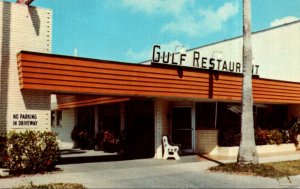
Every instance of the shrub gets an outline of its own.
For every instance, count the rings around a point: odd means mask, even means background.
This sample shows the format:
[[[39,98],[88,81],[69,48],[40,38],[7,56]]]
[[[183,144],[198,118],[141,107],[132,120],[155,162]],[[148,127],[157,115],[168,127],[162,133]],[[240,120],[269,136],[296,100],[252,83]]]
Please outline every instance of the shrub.
[[[220,147],[221,146],[239,146],[241,137],[240,130],[238,129],[229,129],[227,130],[221,130],[219,133],[219,139],[218,139]]]
[[[6,141],[6,136],[2,134],[0,136],[0,166],[3,166],[3,158],[5,155],[5,151],[6,143],[7,139]]]
[[[297,138],[300,133],[300,119],[297,117],[295,117],[291,122],[291,126],[289,130],[288,129],[288,134],[291,141],[297,146],[299,145],[299,142]]]
[[[283,143],[283,134],[277,129],[272,129],[274,130],[270,130],[269,133],[269,139],[268,144],[278,144],[278,145]]]
[[[277,129],[268,130],[266,129],[257,128],[256,130],[255,128],[255,140],[257,145],[275,144],[279,144],[278,145],[288,141],[288,140],[284,134]]]
[[[96,139],[96,143],[99,147],[102,150],[106,152],[120,152],[121,148],[120,150],[121,145],[120,142],[121,142],[119,137],[116,136],[113,132],[109,130],[104,130],[106,131],[101,131],[97,134]]]
[[[291,138],[290,140],[290,136],[288,130],[283,129],[282,131],[281,129],[282,136],[283,134],[282,140],[283,138],[283,143],[292,143]]]
[[[267,129],[256,128],[255,131],[255,139],[256,145],[279,144],[277,145],[284,143],[289,143],[290,141],[289,135],[288,135],[286,130],[279,131],[278,129],[267,130]],[[237,129],[227,129],[229,130],[224,130],[220,131],[219,136],[219,145],[222,146],[239,146],[240,142],[240,136],[241,138],[240,131]]]
[[[59,152],[58,144],[56,140],[56,134],[51,132],[29,131],[28,130],[24,132],[17,132],[13,131],[7,134],[7,141],[5,149],[5,155],[3,160],[6,167],[10,169],[10,174],[25,174],[42,173],[46,171],[53,171],[60,157]]]
[[[258,129],[255,129],[255,139],[256,145],[264,145],[268,144],[268,140],[269,136],[268,134],[268,130],[264,130],[260,128],[256,128]]]
[[[75,147],[73,148],[78,148],[78,147],[82,149],[90,149],[91,147],[91,143],[93,143],[93,141],[91,139],[91,135],[86,129],[87,126],[85,125],[75,125],[71,133],[71,138],[75,143]]]
[[[285,130],[280,131],[277,129],[268,130],[266,129],[257,128],[256,130],[255,128],[255,141],[257,145],[274,144],[279,144],[288,143],[289,141],[289,137],[286,132]]]

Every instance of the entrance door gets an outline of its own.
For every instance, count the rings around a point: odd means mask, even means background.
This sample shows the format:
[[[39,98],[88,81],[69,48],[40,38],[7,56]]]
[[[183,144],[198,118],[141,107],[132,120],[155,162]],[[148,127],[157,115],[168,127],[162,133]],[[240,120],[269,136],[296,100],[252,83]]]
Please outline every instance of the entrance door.
[[[172,139],[173,143],[182,145],[181,146],[181,148],[182,152],[187,153],[192,153],[193,151],[193,138],[192,117],[192,107],[173,107],[172,110]]]

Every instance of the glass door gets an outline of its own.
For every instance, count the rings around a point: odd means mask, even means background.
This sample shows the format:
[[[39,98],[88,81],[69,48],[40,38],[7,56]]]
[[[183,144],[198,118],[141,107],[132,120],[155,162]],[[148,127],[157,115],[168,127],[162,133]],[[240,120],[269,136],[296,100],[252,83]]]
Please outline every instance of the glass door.
[[[193,137],[192,116],[192,107],[173,107],[172,110],[172,140],[174,144],[180,144],[182,152],[187,153],[192,153],[193,151]]]

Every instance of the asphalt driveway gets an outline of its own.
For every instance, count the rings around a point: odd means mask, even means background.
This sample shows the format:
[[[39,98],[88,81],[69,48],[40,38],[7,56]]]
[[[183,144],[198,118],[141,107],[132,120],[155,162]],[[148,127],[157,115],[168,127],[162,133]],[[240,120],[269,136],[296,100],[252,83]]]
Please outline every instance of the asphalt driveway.
[[[278,180],[274,179],[253,176],[233,175],[221,173],[214,173],[207,171],[208,167],[218,165],[215,162],[199,158],[199,156],[187,156],[178,161],[172,160],[143,159],[135,160],[113,161],[90,163],[66,164],[57,166],[64,171],[61,171],[49,174],[41,175],[24,176],[12,178],[0,179],[0,187],[7,188],[29,184],[33,181],[33,184],[41,184],[61,182],[66,183],[80,183],[89,188],[273,188],[296,187],[300,186],[300,176],[291,177],[290,179],[284,178]],[[261,158],[264,162],[268,159]],[[234,161],[229,159],[222,161]],[[293,158],[299,158],[298,155]]]

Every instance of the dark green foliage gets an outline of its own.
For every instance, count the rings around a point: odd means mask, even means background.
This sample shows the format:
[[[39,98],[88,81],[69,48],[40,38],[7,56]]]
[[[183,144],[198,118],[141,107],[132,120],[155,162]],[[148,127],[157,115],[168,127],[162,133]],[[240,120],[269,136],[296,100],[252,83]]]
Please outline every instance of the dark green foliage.
[[[98,135],[97,133],[96,139],[96,143],[99,147],[99,149],[104,151],[107,152],[120,152],[121,150],[121,141],[120,137],[117,137],[113,132],[109,130],[104,130],[106,131],[100,131]]]
[[[94,148],[93,145],[94,143],[93,138],[93,134],[87,130],[86,125],[75,125],[71,133],[71,138],[75,143],[74,148],[86,149],[90,149]]]
[[[32,183],[29,184],[31,185],[17,187],[13,189],[33,189],[31,188],[38,189],[84,189],[87,188],[82,185],[83,184],[71,183],[56,183],[46,184],[36,185]]]
[[[292,142],[291,141],[291,137],[288,132],[287,130],[271,129],[272,130],[257,128],[255,130],[255,139],[256,145],[279,144],[288,143]],[[240,131],[237,129],[227,129],[229,130],[224,130],[220,131],[219,136],[219,146],[239,146],[240,142],[240,136],[241,138]]]
[[[7,134],[6,137],[7,142],[5,147],[3,160],[4,166],[10,169],[10,174],[27,174],[42,173],[48,171],[53,171],[56,165],[60,158],[58,144],[56,140],[56,134],[51,132],[29,131],[28,130],[24,132],[17,132],[13,131]]]
[[[3,158],[5,155],[5,151],[6,143],[7,139],[6,141],[6,137],[3,133],[1,136],[0,134],[0,166],[3,166]]]
[[[241,134],[240,135],[240,130],[238,129],[228,129],[226,130],[221,130],[219,133],[219,145],[222,146],[239,146],[240,142]]]
[[[290,139],[294,144],[298,146],[299,144],[299,143],[297,139],[297,137],[300,133],[300,119],[297,117],[295,117],[291,122],[291,126],[289,130],[288,131],[290,138]]]
[[[256,129],[255,130],[255,136],[256,144],[259,145],[274,144],[278,144],[278,145],[288,141],[284,136],[287,134],[282,132],[281,133],[278,129],[266,130],[265,128],[265,130],[258,128]]]
[[[277,129],[272,129],[274,130],[270,130],[269,133],[269,139],[268,143],[271,144],[278,144],[278,145],[283,143],[283,133],[282,133]]]

